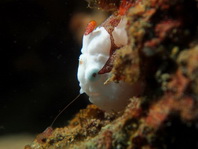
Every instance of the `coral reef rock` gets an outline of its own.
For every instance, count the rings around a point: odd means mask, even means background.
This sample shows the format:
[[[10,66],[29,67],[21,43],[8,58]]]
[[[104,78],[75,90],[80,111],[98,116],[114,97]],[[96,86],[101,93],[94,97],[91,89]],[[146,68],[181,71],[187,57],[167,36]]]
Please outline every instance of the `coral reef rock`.
[[[103,0],[89,0],[94,7],[105,10],[111,9],[112,13],[116,14],[119,8],[127,9],[126,15],[128,20],[127,28],[126,28],[129,40],[127,45],[117,50],[110,77],[107,81],[119,82],[120,80],[131,83],[141,80],[144,82],[144,91],[142,95],[138,97],[131,97],[127,106],[123,111],[115,113],[106,113],[94,105],[90,105],[85,109],[81,110],[70,122],[69,125],[62,128],[57,128],[53,130],[49,128],[44,132],[37,136],[32,144],[25,146],[25,149],[64,149],[68,148],[75,149],[79,148],[94,149],[168,149],[172,148],[187,149],[185,148],[194,149],[198,148],[198,59],[198,18],[198,2],[194,0],[126,0],[116,1],[115,5],[112,5],[113,1]],[[123,4],[127,5],[125,8]]]

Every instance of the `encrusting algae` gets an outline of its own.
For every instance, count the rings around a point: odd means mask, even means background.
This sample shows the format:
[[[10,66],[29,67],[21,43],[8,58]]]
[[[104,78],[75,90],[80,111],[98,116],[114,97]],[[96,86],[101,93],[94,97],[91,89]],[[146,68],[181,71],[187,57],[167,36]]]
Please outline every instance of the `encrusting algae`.
[[[111,3],[109,6],[115,15],[120,5],[124,2],[128,3],[126,15],[128,22],[126,29],[128,36],[128,44],[116,50],[111,73],[106,83],[124,81],[129,83],[133,83],[141,79],[144,83],[143,88],[143,92],[139,97],[130,97],[129,103],[123,111],[108,113],[101,110],[94,105],[90,105],[85,109],[81,110],[70,122],[69,125],[62,128],[57,128],[53,130],[49,129],[37,136],[32,144],[26,146],[25,149],[64,149],[68,148],[93,149],[144,149],[191,148],[197,148],[198,128],[198,98],[198,48],[197,29],[198,21],[196,17],[198,13],[197,0],[142,0],[138,1],[130,0],[126,0],[115,1],[115,7],[112,6],[112,2],[107,0],[90,0],[90,4],[100,9],[108,11],[108,3]]]

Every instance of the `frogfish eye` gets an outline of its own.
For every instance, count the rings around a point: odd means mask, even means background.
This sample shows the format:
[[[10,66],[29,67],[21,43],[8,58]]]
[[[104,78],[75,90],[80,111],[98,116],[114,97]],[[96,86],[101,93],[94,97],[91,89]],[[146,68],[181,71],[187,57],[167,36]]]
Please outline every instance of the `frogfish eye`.
[[[89,77],[87,77],[89,81],[96,81],[99,77],[99,73],[98,75],[99,70],[97,69],[93,69],[89,71],[87,76]]]

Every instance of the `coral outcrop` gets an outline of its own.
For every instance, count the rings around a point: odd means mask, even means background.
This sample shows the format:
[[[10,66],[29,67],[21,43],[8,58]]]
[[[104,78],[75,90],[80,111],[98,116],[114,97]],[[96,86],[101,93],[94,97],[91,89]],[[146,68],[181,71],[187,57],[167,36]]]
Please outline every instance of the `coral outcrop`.
[[[89,105],[86,109],[82,110],[70,121],[69,125],[62,128],[57,128],[53,130],[49,128],[44,132],[37,136],[32,144],[25,147],[25,149],[63,149],[67,148],[106,149],[153,149],[188,148],[193,149],[198,148],[198,127],[198,37],[197,30],[198,24],[197,13],[198,15],[197,0],[147,0],[133,1],[130,3],[134,3],[130,8],[126,14],[129,21],[127,28],[129,44],[116,51],[116,56],[111,73],[112,74],[108,81],[113,81],[118,82],[121,80],[132,83],[140,79],[145,81],[145,89],[143,95],[139,97],[131,97],[130,101],[125,110],[117,113],[106,113],[93,105]],[[115,14],[119,4],[117,0],[114,6],[112,6],[112,1],[104,0],[93,1],[93,0],[89,2],[96,7],[103,9],[104,3],[106,3],[104,10],[108,10],[108,1]],[[103,2],[102,5],[98,5],[99,1]]]

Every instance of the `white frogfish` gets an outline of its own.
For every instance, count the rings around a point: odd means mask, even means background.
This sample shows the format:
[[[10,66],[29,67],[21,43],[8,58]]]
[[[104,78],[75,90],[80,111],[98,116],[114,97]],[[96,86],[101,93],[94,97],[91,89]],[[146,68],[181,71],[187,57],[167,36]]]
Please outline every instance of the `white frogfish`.
[[[118,49],[128,44],[128,39],[126,29],[127,21],[126,17],[122,17],[114,20],[114,16],[113,16],[105,22],[112,22],[114,24],[110,27],[104,23],[100,26],[94,29],[92,25],[87,27],[87,29],[83,37],[83,43],[82,47],[81,52],[82,53],[79,58],[79,64],[77,76],[78,78],[80,88],[80,93],[86,93],[89,97],[90,102],[96,105],[103,110],[108,111],[120,111],[126,106],[128,102],[130,97],[134,96],[139,95],[137,83],[133,84],[134,85],[121,81],[119,83],[111,82],[105,84],[105,82],[110,76],[110,72],[108,71],[100,73],[103,68],[108,61],[111,55],[113,50]]]

